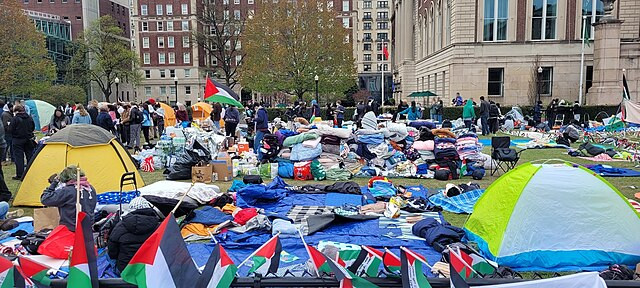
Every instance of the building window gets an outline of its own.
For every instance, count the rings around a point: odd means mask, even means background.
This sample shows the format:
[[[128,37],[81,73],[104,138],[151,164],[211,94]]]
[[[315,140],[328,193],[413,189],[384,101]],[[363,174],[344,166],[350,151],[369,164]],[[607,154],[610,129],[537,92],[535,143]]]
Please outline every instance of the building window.
[[[552,94],[553,78],[553,67],[543,67],[542,66],[543,70],[540,76],[539,74],[540,80],[539,78],[540,84],[539,82],[540,88],[540,94],[546,96],[551,96]]]
[[[143,63],[146,64],[150,64],[150,54],[148,53],[144,53],[143,56]]]
[[[604,14],[604,10],[602,1],[598,0],[583,0],[582,9],[582,15],[586,17],[586,24],[587,30],[585,31],[583,26],[581,32],[580,39],[583,39],[584,36],[589,37],[586,39],[593,39],[593,34],[594,30],[592,25],[600,20]],[[581,20],[582,24],[584,24],[584,21]]]
[[[488,89],[487,96],[503,96],[504,88],[504,68],[488,68]]]
[[[363,20],[371,20],[372,18],[372,13],[370,12],[364,12],[363,15]]]
[[[165,30],[170,31],[174,31],[174,25],[173,21],[168,21],[166,22],[167,26],[166,24],[167,28],[166,26],[167,29]]]
[[[547,40],[556,38],[556,29],[557,7],[557,0],[533,0],[532,34],[532,40]]]
[[[189,40],[190,42],[189,36],[183,36],[182,39],[182,47],[189,47]]]
[[[141,13],[141,15],[148,15],[148,6],[146,5],[141,5],[140,9]]]
[[[144,70],[145,72],[145,77],[146,79],[150,79],[151,78],[151,74],[150,70]]]
[[[377,54],[377,61],[383,61],[383,54]]]
[[[365,41],[369,40],[369,42],[372,38],[371,37],[371,33],[364,33],[363,35],[365,36],[363,37]]]
[[[151,87],[149,86],[145,86],[144,88],[145,92],[145,96],[147,96],[147,97],[151,96]]]
[[[167,47],[170,48],[174,48],[175,46],[174,36],[168,36],[167,39]]]
[[[234,0],[234,4],[237,5],[239,5],[240,4],[240,0]]]
[[[371,44],[369,43],[365,43],[363,49],[365,51],[371,51],[372,49]]]
[[[388,64],[383,64],[383,71],[388,71]]]
[[[191,93],[191,86],[185,86],[185,93],[186,95],[190,95]]]
[[[242,56],[240,55],[236,55],[235,58],[235,62],[236,66],[242,65],[241,64],[242,60]]]
[[[388,33],[377,33],[377,40],[380,41],[384,41],[388,40]]]
[[[187,21],[182,21],[181,23],[182,31],[188,31],[189,29],[189,22]]]
[[[76,20],[81,21],[82,19],[82,17],[80,16],[76,16]]]
[[[241,14],[240,10],[234,10],[234,19],[239,20],[241,19]]]
[[[590,88],[592,87],[593,77],[593,66],[587,66],[586,69],[586,77],[584,93],[587,93]]]
[[[218,65],[217,60],[218,59],[214,56],[212,56],[211,59],[211,64],[212,66],[216,66]]]
[[[388,29],[388,22],[377,22],[377,29]]]
[[[158,48],[164,48],[164,37],[159,37],[157,38],[158,44]]]
[[[146,31],[150,30],[148,28],[148,22],[142,22],[142,26],[140,27],[142,27],[142,31],[146,32]]]
[[[184,69],[184,77],[187,78],[191,77],[191,70],[189,69]]]
[[[165,78],[166,76],[166,70],[164,69],[159,69],[160,78]]]
[[[347,12],[350,11],[349,7],[350,9],[349,1],[347,0],[343,0],[342,3],[342,10],[343,12]]]
[[[147,37],[143,37],[142,41],[143,43],[143,48],[149,48],[149,38]]]
[[[364,54],[363,56],[363,60],[366,61],[371,61],[372,57],[371,59],[371,54]]]
[[[169,70],[170,74],[170,77],[173,78],[176,76],[175,69],[171,69]]]
[[[157,27],[157,31],[162,31],[164,30],[163,26],[164,28],[164,22],[160,21],[158,21],[157,23],[156,21]]]
[[[381,20],[388,19],[388,12],[377,12],[377,18]]]
[[[364,64],[363,70],[366,72],[371,71],[371,64]]]
[[[327,0],[327,9],[329,10],[333,10],[334,4],[333,0],[329,0],[328,2]]]
[[[363,8],[372,8],[372,1],[364,1],[363,4]]]
[[[348,18],[342,18],[343,26],[345,28],[349,28],[350,24],[350,19]]]
[[[167,91],[166,90],[166,86],[160,86],[160,95],[162,96],[166,96]]]
[[[250,5],[253,5],[254,4],[254,0],[249,0],[246,2]]]
[[[165,64],[166,62],[166,54],[164,53],[158,53],[158,63],[161,64]]]
[[[170,86],[170,92],[171,96],[175,96],[176,94],[176,87],[174,86]]]
[[[499,41],[506,40],[507,31],[508,13],[508,0],[485,0],[484,15],[484,41]]]
[[[49,0],[49,3],[55,3],[55,0]]]
[[[371,22],[364,22],[363,25],[364,30],[371,30],[372,24],[371,26]]]
[[[173,8],[172,4],[167,4],[166,7],[166,15],[173,15]]]
[[[185,64],[189,64],[190,62],[190,53],[188,52],[184,52],[183,55],[183,63]]]
[[[253,18],[255,14],[255,10],[254,9],[250,9],[247,11],[247,15],[249,16],[246,16],[250,19],[254,19]]]
[[[168,58],[169,64],[175,64],[175,53],[173,52],[169,52],[168,54]]]
[[[163,15],[163,5],[159,4],[157,4],[156,7],[156,15]]]
[[[377,4],[377,8],[388,8],[388,1],[378,1]]]

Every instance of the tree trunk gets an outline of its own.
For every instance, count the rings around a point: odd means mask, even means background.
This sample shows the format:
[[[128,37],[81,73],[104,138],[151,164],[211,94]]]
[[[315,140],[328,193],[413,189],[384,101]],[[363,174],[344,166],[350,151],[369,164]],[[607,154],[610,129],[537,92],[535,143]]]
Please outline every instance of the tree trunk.
[[[103,94],[105,98],[105,102],[110,103],[111,88],[110,90],[110,88],[108,89],[102,89]]]

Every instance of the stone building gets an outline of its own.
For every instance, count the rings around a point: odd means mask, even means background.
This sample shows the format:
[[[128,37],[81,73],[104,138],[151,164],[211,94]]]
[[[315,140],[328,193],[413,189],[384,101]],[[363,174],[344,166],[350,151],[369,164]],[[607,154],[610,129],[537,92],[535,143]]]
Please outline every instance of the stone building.
[[[395,0],[392,18],[393,28],[394,96],[403,98],[416,91],[428,90],[437,93],[448,104],[458,91],[464,98],[478,98],[483,95],[505,105],[530,105],[539,97],[545,104],[555,97],[571,101],[578,100],[580,95],[581,53],[585,35],[589,40],[584,44],[583,88],[583,104],[618,104],[621,99],[621,90],[623,70],[626,76],[633,101],[640,101],[640,6],[640,0],[620,0],[613,3],[611,17],[624,21],[598,27],[595,23],[603,18],[606,10],[601,0]],[[609,91],[607,95],[595,91],[592,86],[605,75],[616,85],[598,91]],[[602,56],[613,53],[618,61],[612,61],[611,57],[594,61],[594,50]],[[593,42],[599,28],[606,40]],[[605,26],[618,26],[612,28],[600,29]],[[597,73],[606,68],[607,73]]]

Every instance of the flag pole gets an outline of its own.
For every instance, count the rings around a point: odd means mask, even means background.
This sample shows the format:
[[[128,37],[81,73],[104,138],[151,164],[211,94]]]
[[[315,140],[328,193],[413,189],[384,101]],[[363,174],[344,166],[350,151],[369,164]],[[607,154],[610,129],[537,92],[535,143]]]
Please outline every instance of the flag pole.
[[[383,114],[384,108],[384,88],[385,84],[384,77],[384,71],[383,67],[384,59],[384,52],[383,54],[383,60],[380,64],[381,78],[381,106],[382,108],[380,112]]]
[[[304,246],[305,246],[305,250],[306,250],[309,256],[311,261],[313,262],[313,258],[308,248],[308,246],[305,241],[301,231],[302,230],[298,229],[298,233],[302,241]],[[316,268],[315,270],[318,278],[320,278],[320,275],[318,269]],[[314,264],[314,269],[315,267],[315,262]]]
[[[266,244],[274,238],[280,235],[280,232],[279,232],[275,235],[253,252],[243,261],[237,266],[238,269],[242,266],[252,257],[256,254],[256,252],[263,248]]]
[[[582,26],[584,31],[583,32],[583,39],[581,45],[581,59],[580,70],[579,93],[579,97],[578,101],[581,106],[583,103],[584,79],[583,81],[584,73],[584,56],[585,50],[584,52],[585,41],[589,41],[589,39],[585,36],[587,35],[586,30],[587,32],[586,21],[587,17],[583,15],[583,24]]]
[[[175,214],[176,211],[183,201],[186,196],[194,186],[195,184],[195,182],[192,182],[191,186],[189,188],[182,196],[179,201],[173,209],[172,208],[171,214]]]
[[[400,249],[404,251],[405,253],[409,253],[410,254],[419,261],[427,265],[427,267],[432,268],[434,268],[426,261],[426,257],[424,261],[414,253],[410,250],[405,247],[401,246]]]
[[[455,247],[457,248],[457,252],[454,252],[453,249],[452,250],[450,246],[450,253],[454,253],[457,258],[468,268],[473,272],[477,274],[478,275],[482,275],[475,270],[465,261],[463,260],[461,255],[459,251],[460,251],[460,249],[459,247]]]
[[[80,210],[81,212],[82,207],[80,203],[80,197],[82,196],[81,191],[80,182],[81,178],[80,174],[80,164],[78,163],[76,167],[76,214],[76,223],[78,218],[78,217]]]

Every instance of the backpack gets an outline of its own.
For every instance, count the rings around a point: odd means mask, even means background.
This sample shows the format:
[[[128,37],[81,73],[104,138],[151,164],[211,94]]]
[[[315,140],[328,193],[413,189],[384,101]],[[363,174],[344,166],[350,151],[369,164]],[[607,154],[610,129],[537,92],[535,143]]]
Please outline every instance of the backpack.
[[[634,271],[630,269],[624,265],[615,264],[611,265],[607,269],[599,273],[599,276],[605,280],[633,280],[634,276]]]
[[[131,123],[136,124],[140,124],[143,122],[144,118],[141,111],[137,108],[132,108],[130,113]]]

